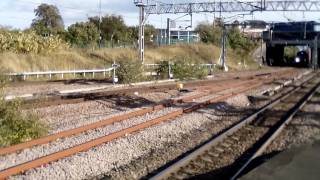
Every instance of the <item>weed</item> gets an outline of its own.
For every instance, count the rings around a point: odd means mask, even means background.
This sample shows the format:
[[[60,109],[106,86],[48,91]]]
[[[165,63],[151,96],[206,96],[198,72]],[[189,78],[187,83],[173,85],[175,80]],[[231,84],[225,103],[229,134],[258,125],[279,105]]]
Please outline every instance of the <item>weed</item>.
[[[48,132],[48,127],[44,123],[40,122],[39,118],[33,113],[27,112],[23,112],[21,108],[21,100],[6,101],[3,94],[3,90],[5,81],[1,81],[0,85],[1,89],[0,96],[0,147],[3,147],[23,142],[46,135]],[[0,77],[4,77],[1,74]]]
[[[208,75],[208,71],[203,67],[201,67],[199,63],[192,60],[184,59],[178,59],[180,60],[176,60],[174,65],[172,66],[172,70],[175,78],[176,78],[180,80],[201,79],[202,79]]]
[[[159,79],[168,79],[169,77],[169,61],[161,61],[156,64],[159,64],[155,70],[155,71],[157,74]]]
[[[119,60],[118,64],[121,65],[117,68],[116,73],[117,77],[118,77],[120,82],[127,84],[138,82],[144,80],[143,65],[140,63],[142,62],[126,59],[121,59],[123,60]]]

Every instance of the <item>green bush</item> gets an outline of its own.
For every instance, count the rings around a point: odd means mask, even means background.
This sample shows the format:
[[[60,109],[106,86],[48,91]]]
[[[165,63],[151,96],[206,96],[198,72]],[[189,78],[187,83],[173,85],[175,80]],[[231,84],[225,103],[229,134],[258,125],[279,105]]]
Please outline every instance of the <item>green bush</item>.
[[[46,135],[48,133],[48,129],[45,124],[40,122],[38,117],[32,113],[22,112],[21,106],[21,102],[17,100],[11,101],[6,101],[4,98],[3,91],[4,85],[4,81],[0,81],[0,86],[1,90],[0,95],[0,147],[3,147],[23,142]],[[5,78],[0,78],[3,79]]]
[[[140,61],[130,60],[120,60],[118,64],[121,65],[117,68],[116,73],[117,77],[118,77],[120,82],[126,84],[138,82],[144,80],[143,67],[143,66]]]
[[[208,73],[208,72],[205,67],[201,67],[199,63],[193,61],[182,59],[175,61],[174,66],[173,64],[172,69],[174,76],[174,78],[181,80],[200,79],[202,79],[206,77]]]
[[[47,127],[37,119],[39,118],[33,114],[29,113],[23,114],[20,109],[21,103],[17,101],[9,102],[5,102],[2,98],[0,101],[0,147],[2,147],[23,142],[28,141],[32,139],[40,137],[47,134]]]
[[[207,68],[203,67],[202,67],[198,65],[198,67],[194,67],[197,69],[194,70],[195,74],[195,78],[200,79],[204,79],[208,76],[209,72]]]
[[[168,79],[169,77],[169,62],[167,61],[161,61],[156,64],[159,64],[159,67],[158,65],[155,71],[157,72],[158,78],[163,79]]]

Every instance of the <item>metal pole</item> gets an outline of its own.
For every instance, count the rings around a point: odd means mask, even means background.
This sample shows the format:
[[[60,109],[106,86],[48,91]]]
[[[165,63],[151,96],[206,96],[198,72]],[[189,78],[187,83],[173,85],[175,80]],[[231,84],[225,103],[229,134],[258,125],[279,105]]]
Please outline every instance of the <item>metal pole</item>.
[[[226,38],[227,34],[226,33],[226,29],[224,25],[222,30],[221,45],[221,52],[220,56],[219,61],[220,66],[225,70],[223,71],[228,71],[228,67],[226,65]]]
[[[143,4],[142,4],[138,6],[139,8],[139,56],[140,60],[142,63],[143,65],[144,61],[144,25],[145,15],[144,8],[145,8]]]
[[[115,72],[116,68],[115,66],[113,69],[113,84],[117,83],[115,82],[116,80],[115,81],[116,75],[116,70]]]
[[[171,30],[171,26],[170,22],[171,22],[170,18],[167,18],[167,37],[168,35],[167,40],[167,45],[170,45],[171,43],[171,33],[170,28]]]
[[[101,48],[102,39],[101,30],[101,24],[102,20],[101,15],[101,0],[99,0],[99,24],[98,29],[99,27],[99,48]]]
[[[168,74],[169,72],[168,76],[170,80],[172,78],[171,73],[171,68],[170,61],[168,61]]]
[[[117,65],[114,59],[112,66],[113,68],[113,76],[112,81],[113,79],[113,85],[114,85],[118,82],[118,78],[116,76],[116,71]]]

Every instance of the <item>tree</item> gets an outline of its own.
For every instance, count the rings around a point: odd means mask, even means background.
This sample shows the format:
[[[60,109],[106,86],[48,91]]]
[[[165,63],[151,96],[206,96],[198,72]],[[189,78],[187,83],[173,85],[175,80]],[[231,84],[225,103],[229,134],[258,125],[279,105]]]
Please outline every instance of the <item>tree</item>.
[[[153,25],[149,24],[146,24],[145,27],[145,41],[146,45],[148,45],[153,44],[153,40],[156,33],[156,29]],[[127,39],[127,41],[132,42],[137,42],[139,37],[139,27],[137,26],[129,26],[131,27],[127,27],[126,33]]]
[[[99,17],[91,17],[89,18],[89,22],[91,22],[95,24],[98,28],[100,27],[101,32],[102,40],[107,41],[115,42],[122,41],[126,41],[128,37],[127,37],[126,33],[127,27],[125,24],[123,19],[122,16],[110,15],[106,15],[101,19],[101,23],[99,26]]]
[[[131,26],[127,28],[127,33],[129,38],[128,41],[133,42],[137,42],[139,37],[139,27],[137,26]]]
[[[82,22],[80,23],[72,24],[72,25],[68,27],[68,31],[66,36],[66,40],[70,42],[72,45],[81,46],[79,47],[93,46],[97,45],[97,43],[99,39],[99,32],[97,27],[93,23],[89,22]]]
[[[221,27],[217,26],[215,27],[212,25],[204,23],[201,23],[196,27],[195,31],[199,33],[201,41],[205,43],[212,43],[216,45],[219,45],[221,41],[222,30]]]
[[[44,4],[40,4],[37,9],[34,10],[36,18],[32,20],[31,28],[35,30],[38,34],[42,35],[46,35],[57,34],[63,31],[64,29],[64,25],[63,20],[60,14],[59,10],[56,6],[52,5]]]
[[[246,53],[250,51],[254,45],[254,43],[250,40],[242,35],[239,30],[239,29],[235,27],[231,27],[233,28],[229,29],[227,33],[228,35],[227,37],[229,46],[233,49],[240,51],[244,53]]]
[[[237,27],[231,27],[227,32],[227,36],[228,46],[234,50],[238,55],[241,60],[241,61],[245,61],[246,57],[248,56],[250,51],[253,49],[255,45],[254,42],[247,38],[243,36]]]
[[[146,24],[145,27],[145,41],[146,45],[150,45],[153,44],[154,37],[156,33],[156,30],[154,26],[149,24]]]

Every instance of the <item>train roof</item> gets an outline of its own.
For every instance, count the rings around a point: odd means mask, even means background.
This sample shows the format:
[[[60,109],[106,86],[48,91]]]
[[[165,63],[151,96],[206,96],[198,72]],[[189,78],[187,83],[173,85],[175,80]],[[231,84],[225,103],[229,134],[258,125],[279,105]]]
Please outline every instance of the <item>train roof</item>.
[[[305,32],[303,31],[312,32],[320,32],[320,23],[318,23],[314,21],[302,21],[298,22],[286,22],[276,23],[272,24],[270,29],[274,31],[283,32]]]

